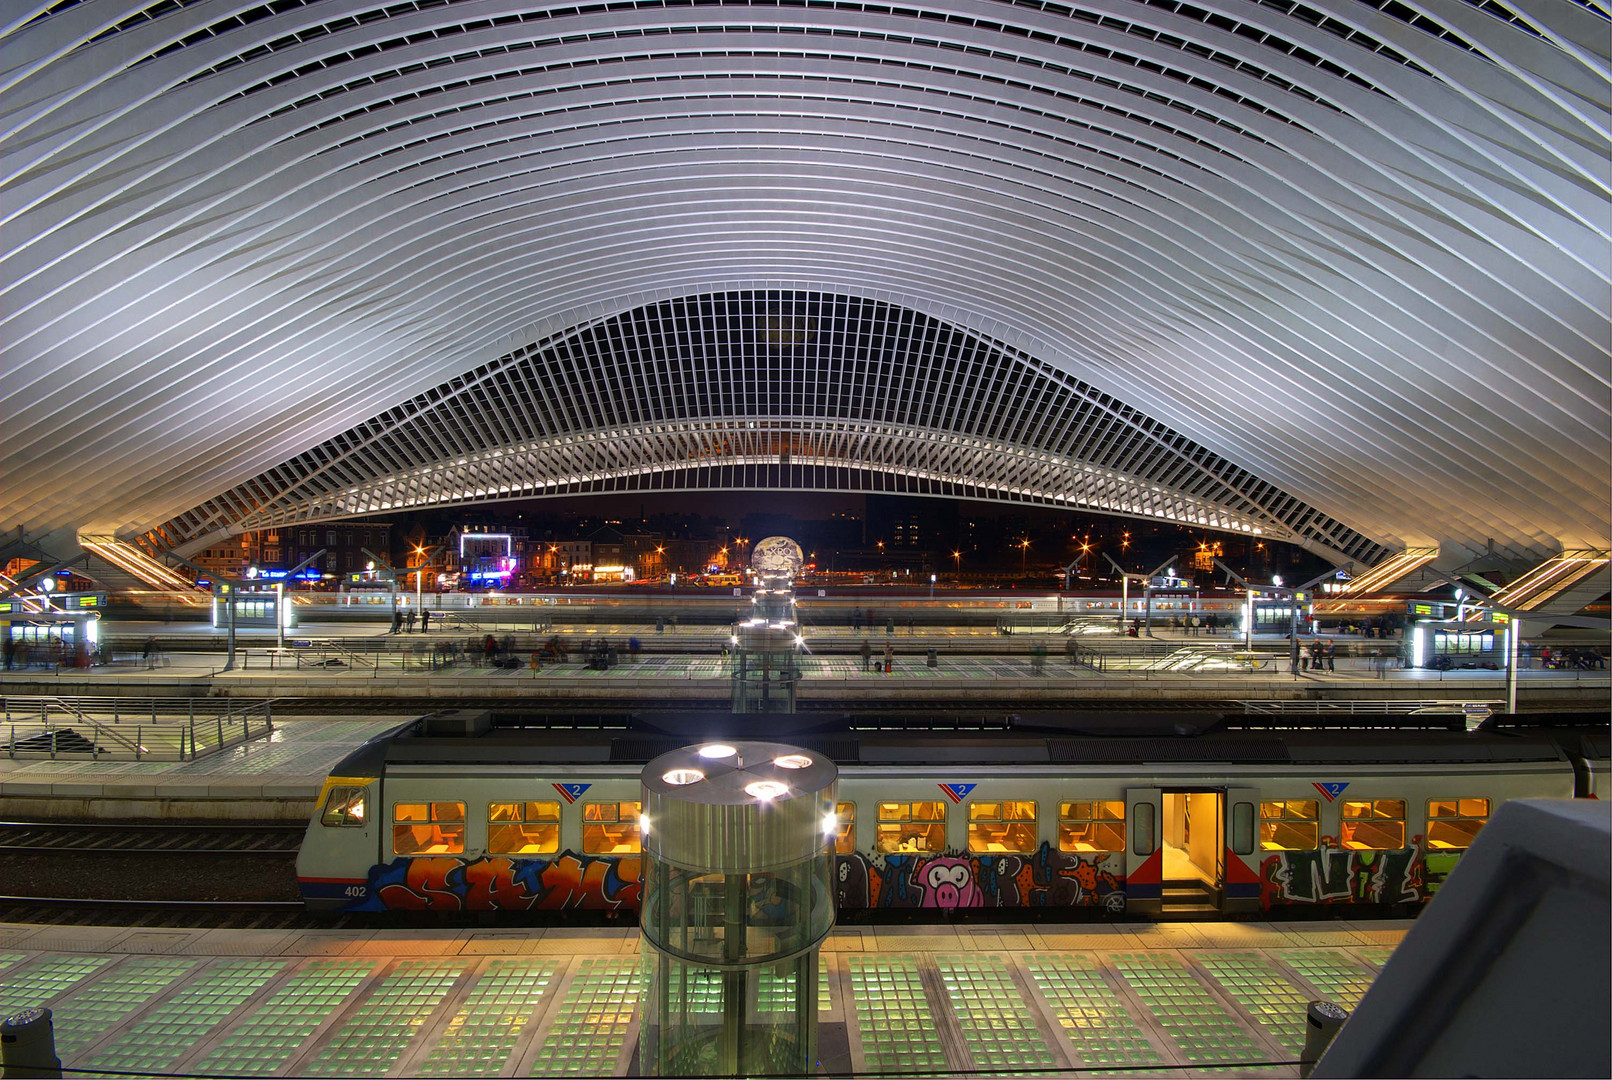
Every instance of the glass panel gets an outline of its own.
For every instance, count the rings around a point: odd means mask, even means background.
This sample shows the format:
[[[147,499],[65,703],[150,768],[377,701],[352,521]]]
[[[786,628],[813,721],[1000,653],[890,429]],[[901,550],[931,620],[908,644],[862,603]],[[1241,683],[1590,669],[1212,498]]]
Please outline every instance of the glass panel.
[[[945,828],[943,824],[881,824],[877,827],[876,850],[885,853],[930,853],[945,850]]]
[[[1036,804],[1032,801],[1014,801],[1003,803],[1003,820],[1035,822],[1037,818]]]
[[[1267,820],[1284,818],[1284,803],[1277,801],[1265,801],[1260,804],[1260,813],[1262,818]]]
[[[583,821],[617,821],[618,808],[616,803],[588,803],[584,805]]]
[[[1093,817],[1100,820],[1123,822],[1125,815],[1123,800],[1105,800],[1092,803]]]
[[[1340,821],[1340,838],[1342,848],[1353,850],[1397,850],[1405,847],[1405,821]]]
[[[365,813],[364,788],[358,787],[342,786],[331,789],[321,821],[324,826],[360,826],[364,823]]]
[[[1446,850],[1468,848],[1485,823],[1484,819],[1468,819],[1436,820],[1429,822],[1427,841],[1429,847]]]
[[[492,853],[509,854],[553,853],[559,850],[559,825],[551,823],[499,823],[489,827],[488,851]]]
[[[1260,826],[1260,849],[1268,851],[1291,850],[1314,850],[1318,845],[1318,824],[1314,822],[1290,821],[1263,821]]]
[[[1133,840],[1132,852],[1136,855],[1143,856],[1151,854],[1155,849],[1154,833],[1155,817],[1155,806],[1150,802],[1135,804],[1133,808],[1132,834]]]
[[[969,820],[998,820],[1002,817],[1000,804],[993,802],[977,802],[969,804]]]
[[[401,822],[424,822],[429,820],[429,811],[426,804],[404,804],[400,803],[394,805],[394,821]]]
[[[1233,805],[1231,837],[1233,851],[1238,854],[1251,854],[1254,846],[1254,804],[1250,802],[1240,802]]]
[[[917,821],[944,822],[946,816],[944,803],[938,801],[933,802],[916,802],[911,805],[911,819]]]
[[[518,803],[490,803],[489,808],[488,821],[493,822],[508,822],[521,820]]]
[[[545,801],[543,802],[526,802],[525,807],[525,821],[530,822],[538,821],[545,822],[558,822],[560,818],[560,810],[558,801]]]
[[[1124,850],[1124,834],[1123,825],[1109,822],[1083,822],[1066,820],[1059,823],[1059,847],[1062,852],[1115,852]]]
[[[1428,802],[1428,814],[1429,818],[1457,817],[1457,799],[1435,799]]]
[[[1486,798],[1461,798],[1459,802],[1459,811],[1461,817],[1488,817],[1490,812],[1490,800]]]
[[[836,814],[838,821],[834,847],[835,854],[851,854],[855,852],[855,808],[853,803],[839,801],[836,805]]]
[[[1090,819],[1092,803],[1082,802],[1062,801],[1060,805],[1060,818],[1067,819]]]
[[[465,804],[457,802],[433,802],[431,806],[431,821],[436,822],[463,822],[465,818]]]
[[[641,849],[639,830],[635,816],[630,823],[585,824],[583,830],[583,850],[585,854],[624,855],[640,853]]]
[[[1037,846],[1037,834],[1033,824],[1019,823],[986,823],[970,823],[968,844],[970,852],[986,854],[1033,852]]]
[[[881,803],[879,807],[879,821],[906,821],[909,816],[909,805],[904,803]]]

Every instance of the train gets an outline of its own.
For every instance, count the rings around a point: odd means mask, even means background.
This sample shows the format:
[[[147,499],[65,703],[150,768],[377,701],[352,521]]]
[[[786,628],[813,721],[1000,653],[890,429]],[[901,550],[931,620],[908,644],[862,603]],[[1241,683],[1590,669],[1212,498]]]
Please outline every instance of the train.
[[[1179,721],[1152,734],[1085,733],[1078,724],[1026,722],[978,731],[820,729],[778,733],[781,717],[691,716],[611,730],[503,728],[486,712],[446,712],[418,718],[369,741],[334,767],[324,784],[297,859],[298,884],[307,909],[322,913],[501,912],[636,914],[640,900],[640,771],[658,754],[708,738],[782,738],[828,755],[839,768],[833,843],[836,899],[842,919],[951,917],[977,909],[1002,917],[1014,908],[1073,918],[1147,918],[1404,913],[1429,900],[1500,803],[1513,798],[1605,796],[1609,751],[1606,726],[1504,730],[1499,716],[1472,732],[1459,722],[1426,730],[1259,730]]]

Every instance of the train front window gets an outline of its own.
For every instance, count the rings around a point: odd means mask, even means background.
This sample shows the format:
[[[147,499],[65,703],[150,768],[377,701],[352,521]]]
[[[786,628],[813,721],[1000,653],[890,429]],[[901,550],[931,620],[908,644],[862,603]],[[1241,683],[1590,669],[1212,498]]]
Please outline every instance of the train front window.
[[[1349,850],[1398,850],[1406,847],[1406,804],[1405,800],[1380,799],[1345,801],[1340,806],[1340,847]]]
[[[1463,850],[1470,847],[1477,834],[1486,823],[1490,812],[1490,801],[1486,798],[1450,798],[1428,800],[1427,847],[1442,850]]]
[[[614,855],[638,854],[642,851],[639,821],[642,805],[638,802],[596,802],[585,804],[583,814],[583,854]]]
[[[1092,801],[1065,801],[1060,803],[1059,822],[1059,851],[1079,852],[1102,853],[1123,851],[1125,845],[1124,800],[1096,800]]]
[[[396,803],[393,809],[393,851],[398,855],[462,854],[465,846],[465,804],[454,802],[433,802],[429,803]]]
[[[937,853],[943,851],[946,845],[945,804],[939,801],[879,802],[875,849],[879,853]]]
[[[1318,800],[1278,800],[1260,802],[1260,850],[1267,851],[1312,850],[1318,847],[1319,835]]]
[[[488,852],[495,854],[551,854],[559,850],[560,810],[558,802],[538,801],[534,802],[495,802],[488,805]]]
[[[325,803],[321,818],[321,824],[328,827],[362,827],[366,821],[365,787],[359,786],[336,786],[331,788]]]
[[[969,830],[968,847],[970,852],[984,854],[1032,853],[1038,844],[1036,803],[1029,801],[1005,801],[1001,802],[974,802],[969,805]]]
[[[834,848],[836,854],[846,855],[855,853],[855,804],[848,802],[837,802],[836,807],[836,826]]]

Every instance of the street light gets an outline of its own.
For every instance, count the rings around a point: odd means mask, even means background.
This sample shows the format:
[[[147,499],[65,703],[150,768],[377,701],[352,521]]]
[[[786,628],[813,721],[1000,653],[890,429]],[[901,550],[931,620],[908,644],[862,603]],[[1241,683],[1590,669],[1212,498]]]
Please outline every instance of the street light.
[[[1027,538],[1021,540],[1019,545],[1021,549],[1021,575],[1027,571],[1027,552],[1030,542]]]
[[[960,583],[960,568],[961,550],[954,550],[953,555],[956,569],[955,570],[956,576]]]

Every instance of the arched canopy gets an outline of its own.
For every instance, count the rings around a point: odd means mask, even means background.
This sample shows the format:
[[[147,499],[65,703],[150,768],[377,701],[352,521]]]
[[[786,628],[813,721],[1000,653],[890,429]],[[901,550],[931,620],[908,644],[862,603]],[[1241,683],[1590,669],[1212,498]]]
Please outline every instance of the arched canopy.
[[[165,524],[156,539],[161,547],[196,547],[246,529],[457,503],[599,491],[771,488],[883,491],[996,499],[1175,521],[1293,541],[1340,560],[1375,561],[1378,546],[1112,398],[976,333],[886,303],[812,293],[747,291],[674,299],[595,321],[522,349],[404,403]]]
[[[1202,514],[1271,522],[1326,546],[1436,544],[1526,552],[1608,544],[1609,388],[1608,16],[1603,0],[1089,0],[948,0],[920,5],[632,0],[545,6],[511,0],[29,0],[0,12],[0,171],[3,526],[144,533],[277,471],[332,506],[294,474],[305,454],[523,349],[674,298],[758,290],[865,298],[971,331],[1037,377],[1119,402],[1250,482],[1239,500],[1179,482],[1160,495]],[[871,469],[833,440],[828,413],[797,432],[827,468]],[[359,468],[366,499],[395,500],[413,457]],[[899,450],[932,461],[969,430],[939,425]],[[641,453],[668,462],[713,436],[708,427]],[[1281,516],[1263,493],[1282,493],[1312,524]],[[1047,461],[1074,481],[1089,459]],[[897,399],[923,392],[895,379]]]

